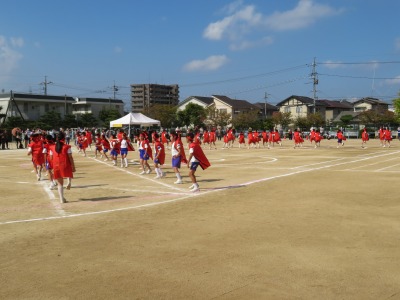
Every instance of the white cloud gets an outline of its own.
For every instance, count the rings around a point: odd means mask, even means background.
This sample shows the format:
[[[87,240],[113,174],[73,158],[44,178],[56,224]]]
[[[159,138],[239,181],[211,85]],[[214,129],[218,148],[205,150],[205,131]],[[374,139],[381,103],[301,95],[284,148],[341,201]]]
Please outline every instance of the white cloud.
[[[269,45],[273,43],[274,41],[272,37],[265,37],[261,39],[256,41],[251,41],[243,40],[236,43],[236,42],[231,43],[230,47],[229,48],[234,51],[243,50],[256,47],[259,46],[265,45]]]
[[[209,71],[216,70],[223,66],[224,65],[229,61],[227,57],[224,55],[213,55],[215,56],[210,56],[207,58],[203,60],[194,60],[186,64],[183,68],[184,70],[189,72],[194,71]]]
[[[314,0],[300,0],[295,8],[282,12],[276,12],[268,16],[258,12],[254,5],[243,5],[243,1],[239,0],[231,3],[224,8],[225,17],[215,22],[209,24],[203,32],[203,37],[207,39],[217,41],[226,39],[231,43],[230,48],[238,50],[261,45],[271,43],[263,43],[257,35],[266,31],[271,31],[294,30],[309,26],[318,20],[327,17],[340,13],[342,10],[333,8],[327,5],[314,3]],[[249,42],[250,39],[258,42]]]
[[[22,47],[24,44],[24,40],[21,38],[13,38],[13,37],[9,40],[11,40],[11,45],[15,47]]]
[[[385,83],[388,85],[400,85],[400,75],[392,79],[389,79],[385,80]]]
[[[326,5],[314,3],[314,0],[300,0],[298,4],[294,9],[283,12],[276,12],[270,16],[266,18],[266,23],[271,29],[278,30],[293,30],[307,27],[314,23],[319,19],[327,17],[341,13],[344,10],[338,9],[338,10]]]
[[[122,52],[122,48],[118,46],[115,46],[114,48],[114,52],[117,53],[121,53]]]
[[[220,40],[224,38],[227,38],[231,40],[234,40],[246,34],[252,27],[256,27],[262,19],[262,15],[255,12],[255,7],[251,5],[246,7],[219,21],[209,24],[203,33],[203,37],[213,40]]]
[[[11,38],[9,43],[6,37],[0,35],[0,78],[6,78],[18,65],[19,61],[23,58],[22,54],[14,49],[16,47],[22,47],[24,43],[22,38]]]

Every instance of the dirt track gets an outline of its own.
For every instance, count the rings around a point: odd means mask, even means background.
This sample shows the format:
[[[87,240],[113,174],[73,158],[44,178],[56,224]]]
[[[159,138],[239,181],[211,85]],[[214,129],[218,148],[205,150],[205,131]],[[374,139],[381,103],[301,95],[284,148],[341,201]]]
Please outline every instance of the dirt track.
[[[183,185],[174,185],[175,178],[169,165],[170,159],[167,155],[167,176],[161,180],[154,180],[155,173],[141,177],[137,163],[138,152],[130,153],[130,168],[111,167],[109,163],[74,153],[77,169],[72,189],[66,192],[67,204],[59,204],[56,191],[49,191],[47,180],[37,182],[31,170],[31,164],[25,150],[0,150],[0,250],[0,299],[400,299],[400,197],[398,192],[400,169],[400,142],[393,141],[393,148],[380,148],[377,141],[369,141],[367,149],[361,149],[359,140],[348,140],[343,148],[337,149],[335,140],[322,142],[322,147],[316,150],[308,145],[302,149],[293,149],[291,141],[284,141],[283,148],[265,149],[229,149],[205,150],[212,165],[207,171],[197,170],[201,193],[189,193],[186,165],[182,169],[185,181]]]

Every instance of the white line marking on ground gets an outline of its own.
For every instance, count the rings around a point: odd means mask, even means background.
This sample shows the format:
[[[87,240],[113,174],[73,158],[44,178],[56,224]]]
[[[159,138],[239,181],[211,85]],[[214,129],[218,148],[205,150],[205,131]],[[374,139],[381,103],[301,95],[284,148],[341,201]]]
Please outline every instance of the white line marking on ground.
[[[85,216],[93,215],[110,213],[119,211],[123,211],[148,207],[166,204],[181,201],[186,199],[195,197],[201,195],[208,194],[214,192],[221,191],[231,188],[229,187],[225,187],[218,189],[214,189],[203,192],[190,194],[179,198],[135,206],[101,211],[67,215],[61,216],[56,216],[41,218],[20,220],[8,221],[0,222],[0,225],[19,223],[40,221],[57,219],[78,217]],[[263,178],[258,180],[250,181],[242,184],[238,184],[235,186],[247,186],[252,184],[271,180],[290,176],[302,173],[334,167],[346,164],[354,163],[366,160],[378,158],[383,156],[392,155],[400,153],[400,151],[393,152],[357,159],[350,161],[313,168],[270,177]]]
[[[58,200],[54,195],[53,193],[44,181],[40,181],[39,184],[41,184],[44,190],[47,194],[49,197],[51,202],[55,209],[56,213],[60,215],[61,216],[65,216],[66,214],[66,213],[61,206],[61,203],[56,202],[56,198]]]

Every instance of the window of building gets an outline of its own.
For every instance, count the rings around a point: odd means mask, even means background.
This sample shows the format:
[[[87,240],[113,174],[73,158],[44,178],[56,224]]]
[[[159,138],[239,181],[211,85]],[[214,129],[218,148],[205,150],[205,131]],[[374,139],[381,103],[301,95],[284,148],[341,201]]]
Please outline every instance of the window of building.
[[[23,106],[23,110],[24,112],[28,112],[29,108],[29,105],[26,101]]]
[[[303,107],[301,106],[297,106],[296,109],[296,113],[301,114],[303,111]]]
[[[289,113],[290,112],[290,108],[291,107],[288,106],[284,107],[284,111],[285,113]]]
[[[225,108],[223,108],[218,110],[220,111],[218,112],[223,113],[227,113],[227,109]]]
[[[49,110],[49,105],[47,102],[45,105],[45,112],[48,112]]]

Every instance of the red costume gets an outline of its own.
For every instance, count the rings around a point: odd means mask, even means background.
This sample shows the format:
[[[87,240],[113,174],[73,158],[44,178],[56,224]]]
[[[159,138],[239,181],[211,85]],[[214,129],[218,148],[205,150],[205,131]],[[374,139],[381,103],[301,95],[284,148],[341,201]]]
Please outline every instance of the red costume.
[[[155,145],[155,156],[159,155],[157,156],[160,165],[164,165],[165,161],[165,149],[163,144],[160,140],[156,140]]]
[[[50,149],[52,157],[53,169],[53,173],[54,179],[63,178],[73,178],[72,165],[69,158],[68,152],[70,152],[71,146],[64,143],[60,153],[56,153],[56,144],[51,144]]]
[[[203,134],[203,143],[210,143],[210,136],[208,131],[206,129]]]
[[[361,136],[362,137],[362,141],[365,142],[369,140],[369,135],[365,127],[364,129]]]
[[[27,146],[30,148],[31,148],[32,161],[35,166],[40,166],[45,163],[43,152],[43,143],[39,137],[34,137],[33,139],[32,137],[32,142]]]
[[[189,147],[193,149],[193,155],[199,162],[200,167],[204,170],[209,167],[211,166],[211,165],[204,153],[201,147],[198,143],[192,142]]]
[[[239,139],[238,140],[239,144],[245,144],[245,139],[244,134],[245,133],[241,132],[239,134]]]

